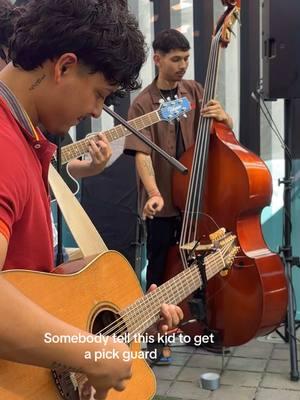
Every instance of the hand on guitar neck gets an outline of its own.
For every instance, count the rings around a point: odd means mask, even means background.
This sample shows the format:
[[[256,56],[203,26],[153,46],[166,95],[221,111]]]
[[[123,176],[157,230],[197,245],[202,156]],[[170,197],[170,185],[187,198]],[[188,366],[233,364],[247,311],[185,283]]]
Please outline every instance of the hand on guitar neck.
[[[97,137],[98,141],[94,139],[90,141],[88,150],[91,158],[90,160],[83,160],[75,159],[71,160],[68,164],[68,173],[76,179],[92,176],[96,175],[103,171],[110,158],[112,154],[112,150],[109,142],[107,138],[104,134],[99,133]]]
[[[177,327],[180,323],[184,316],[182,311],[180,307],[172,304],[162,304],[160,312],[160,319],[151,327],[146,331],[149,333],[154,334],[154,335],[158,333],[165,334],[169,331]],[[157,289],[157,285],[153,284],[149,287],[148,293],[153,292]]]

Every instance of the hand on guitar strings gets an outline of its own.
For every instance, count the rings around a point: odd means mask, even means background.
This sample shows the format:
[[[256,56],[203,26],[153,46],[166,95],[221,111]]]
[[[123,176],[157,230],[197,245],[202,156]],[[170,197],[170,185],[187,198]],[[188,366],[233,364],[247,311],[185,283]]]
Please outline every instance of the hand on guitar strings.
[[[153,325],[149,328],[148,333],[154,334],[156,333],[165,334],[169,331],[177,327],[180,323],[184,316],[181,308],[173,304],[169,304],[163,303],[160,310],[160,320]],[[156,290],[157,285],[153,284],[149,287],[148,293]]]

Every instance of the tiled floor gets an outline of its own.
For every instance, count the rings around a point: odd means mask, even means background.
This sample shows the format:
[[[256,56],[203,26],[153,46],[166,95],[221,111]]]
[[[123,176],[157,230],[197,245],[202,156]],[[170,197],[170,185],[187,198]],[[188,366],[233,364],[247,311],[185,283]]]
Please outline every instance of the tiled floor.
[[[153,368],[157,378],[157,395],[154,400],[269,400],[300,400],[300,382],[291,382],[290,377],[289,345],[283,342],[276,333],[267,337],[253,340],[245,345],[231,349],[230,354],[225,356],[222,369],[222,356],[209,353],[199,348],[195,348],[180,344],[173,348],[173,364],[169,366],[157,366]],[[199,378],[202,373],[215,371],[221,374],[221,383],[220,388],[214,391],[205,390],[200,387]],[[300,346],[298,346],[298,358],[300,361]]]

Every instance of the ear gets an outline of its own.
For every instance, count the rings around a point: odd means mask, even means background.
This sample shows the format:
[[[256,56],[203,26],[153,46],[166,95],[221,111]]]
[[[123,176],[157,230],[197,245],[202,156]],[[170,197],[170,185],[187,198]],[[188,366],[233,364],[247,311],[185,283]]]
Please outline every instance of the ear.
[[[161,58],[159,54],[157,53],[155,53],[153,57],[153,60],[156,66],[158,67],[160,63],[160,58]]]
[[[78,60],[77,56],[73,53],[66,53],[62,55],[54,62],[54,76],[55,82],[59,83],[64,76],[73,72],[74,70],[78,65]]]

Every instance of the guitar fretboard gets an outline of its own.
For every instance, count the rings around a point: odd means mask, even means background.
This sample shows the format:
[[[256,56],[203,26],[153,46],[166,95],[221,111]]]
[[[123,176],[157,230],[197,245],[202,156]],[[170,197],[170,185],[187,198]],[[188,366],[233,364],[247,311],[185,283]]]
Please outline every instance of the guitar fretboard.
[[[73,159],[77,158],[87,153],[89,148],[89,144],[91,140],[97,141],[98,137],[98,133],[92,133],[85,138],[76,142],[62,147],[61,152],[61,161],[62,165],[67,163]],[[140,130],[152,125],[160,121],[161,119],[158,110],[152,112],[142,116],[129,121],[129,124],[136,129]],[[106,136],[109,142],[119,139],[132,133],[126,129],[123,125],[119,125],[102,133]],[[57,160],[53,159],[52,161],[54,162]]]
[[[194,265],[186,269],[159,287],[153,292],[147,294],[128,307],[120,314],[122,317],[126,325],[126,329],[130,337],[141,334],[156,321],[158,320],[161,306],[163,303],[174,304],[178,304],[197,289],[202,286],[202,281],[198,265]],[[216,252],[205,257],[204,263],[206,267],[207,280],[211,278],[219,272],[225,267],[224,260],[222,252]]]

